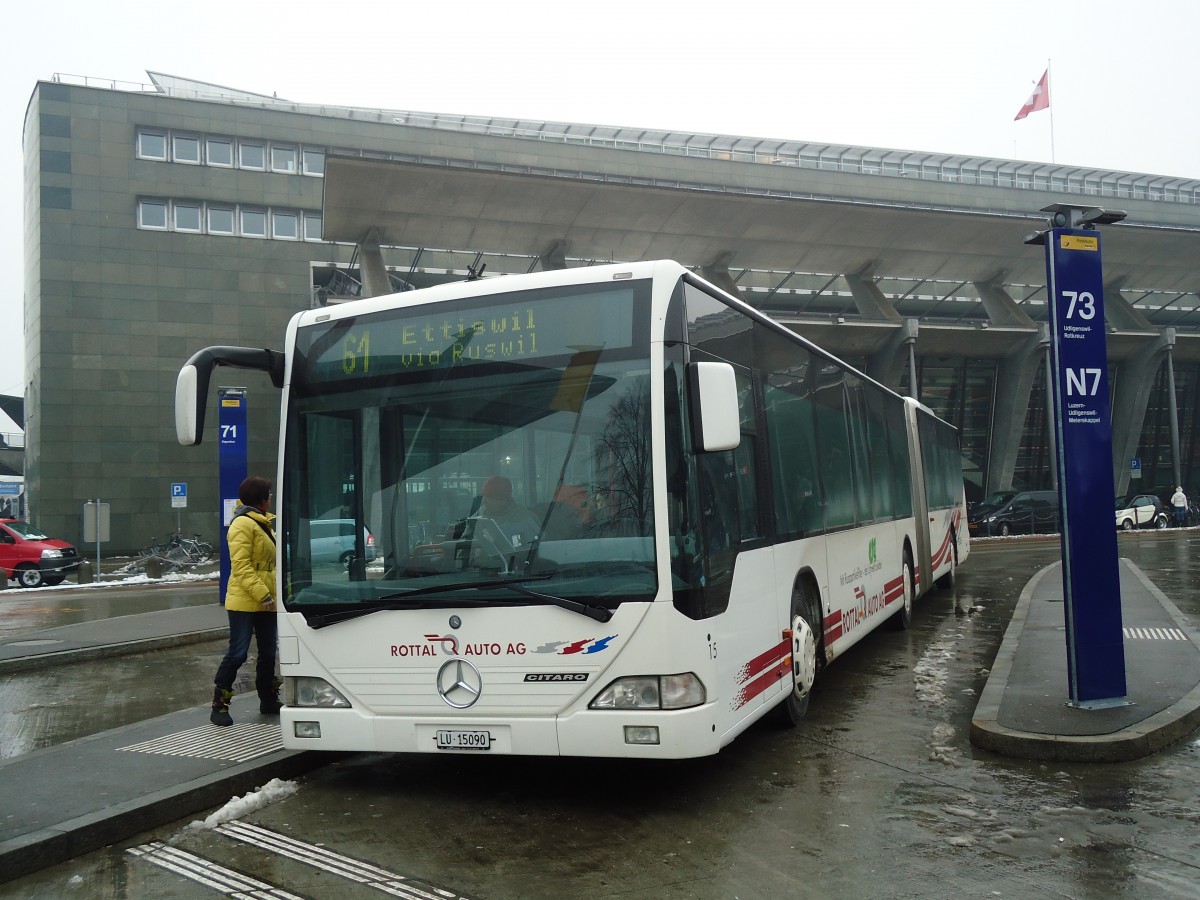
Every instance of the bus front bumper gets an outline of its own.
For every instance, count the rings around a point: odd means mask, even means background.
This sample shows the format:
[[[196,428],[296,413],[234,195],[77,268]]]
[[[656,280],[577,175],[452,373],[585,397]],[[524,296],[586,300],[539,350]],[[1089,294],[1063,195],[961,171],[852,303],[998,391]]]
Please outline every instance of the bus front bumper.
[[[685,710],[632,712],[587,710],[555,718],[534,718],[467,716],[367,716],[354,709],[322,709],[285,707],[281,714],[283,744],[286,749],[364,752],[382,752],[654,758],[688,758],[715,754],[724,741],[717,731],[717,715],[712,703]]]

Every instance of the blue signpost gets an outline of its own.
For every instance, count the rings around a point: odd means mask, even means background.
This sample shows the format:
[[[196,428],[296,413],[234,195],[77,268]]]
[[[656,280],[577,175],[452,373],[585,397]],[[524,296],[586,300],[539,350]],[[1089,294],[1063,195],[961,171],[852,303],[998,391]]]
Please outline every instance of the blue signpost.
[[[223,603],[231,569],[226,535],[235,509],[238,504],[238,489],[248,473],[247,420],[247,399],[245,388],[218,388],[219,418],[218,456],[219,460],[219,495],[221,499],[220,556],[220,598]]]
[[[1055,227],[1044,234],[1052,330],[1051,352],[1059,496],[1063,514],[1062,547],[1067,655],[1070,705],[1085,708],[1098,708],[1125,703],[1126,687],[1117,542],[1113,516],[1114,493],[1111,420],[1108,382],[1100,234],[1095,228]],[[1079,224],[1079,215],[1056,216],[1055,223]]]

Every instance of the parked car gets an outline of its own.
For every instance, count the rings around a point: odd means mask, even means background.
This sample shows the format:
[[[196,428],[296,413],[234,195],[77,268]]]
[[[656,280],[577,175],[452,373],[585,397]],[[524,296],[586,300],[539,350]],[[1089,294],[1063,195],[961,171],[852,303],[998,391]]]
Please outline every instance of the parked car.
[[[314,565],[337,562],[345,567],[355,555],[355,521],[350,519],[313,520],[310,524],[311,558]],[[374,537],[364,525],[362,530],[365,550],[365,557],[368,562],[373,561],[376,555]]]
[[[68,574],[78,569],[80,558],[75,547],[64,541],[52,538],[27,522],[17,519],[5,518],[0,520],[0,569],[8,579],[16,579],[22,587],[31,588],[62,583]]]
[[[968,519],[976,518],[985,511],[997,509],[1007,503],[1019,492],[1010,490],[994,493],[981,500],[968,504]]]
[[[1117,528],[1128,531],[1138,528],[1166,528],[1170,524],[1171,514],[1170,507],[1157,497],[1151,494],[1140,494],[1129,500],[1120,500],[1116,501],[1115,523]]]
[[[1059,531],[1059,517],[1058,496],[1056,491],[1009,491],[995,494],[978,504],[971,512],[968,519],[968,532],[973,537],[1018,534],[1055,533]]]
[[[1149,491],[1161,501],[1171,520],[1170,524],[1175,525],[1174,508],[1171,501],[1176,489],[1174,483],[1160,486],[1156,486]],[[1197,503],[1192,490],[1185,490],[1185,495],[1188,499],[1187,510],[1184,521],[1185,525],[1200,524],[1200,507]]]

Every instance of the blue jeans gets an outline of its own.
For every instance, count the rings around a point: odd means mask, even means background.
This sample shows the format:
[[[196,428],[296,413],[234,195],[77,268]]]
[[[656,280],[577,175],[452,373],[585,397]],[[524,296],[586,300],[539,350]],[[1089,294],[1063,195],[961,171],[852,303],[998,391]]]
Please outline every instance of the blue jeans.
[[[213,683],[224,689],[231,690],[239,668],[247,659],[252,634],[257,638],[256,686],[259,690],[270,689],[274,682],[277,651],[278,623],[275,612],[246,612],[227,610],[230,629],[229,647],[218,669]]]

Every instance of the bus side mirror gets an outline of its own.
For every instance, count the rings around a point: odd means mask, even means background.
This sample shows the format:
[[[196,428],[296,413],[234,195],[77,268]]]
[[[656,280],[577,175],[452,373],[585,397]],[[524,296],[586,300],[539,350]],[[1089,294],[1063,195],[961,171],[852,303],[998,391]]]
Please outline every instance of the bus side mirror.
[[[213,346],[194,353],[177,375],[175,403],[175,419],[177,440],[183,446],[193,446],[202,443],[205,416],[205,407],[212,370],[221,365],[267,372],[276,388],[283,388],[285,359],[284,353],[263,349],[228,346]]]
[[[203,399],[198,392],[198,374],[196,366],[190,364],[184,366],[177,376],[175,404],[175,422],[177,439],[180,444],[186,446],[193,446],[201,443],[204,414]]]
[[[729,363],[713,362],[698,362],[689,364],[689,393],[694,445],[701,451],[723,451],[735,449],[740,445],[740,419],[736,379],[733,367]]]

